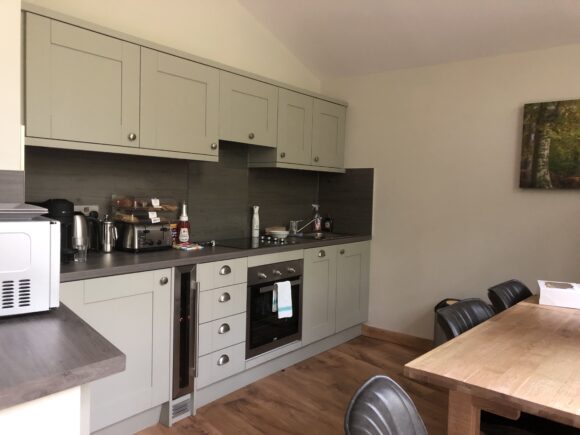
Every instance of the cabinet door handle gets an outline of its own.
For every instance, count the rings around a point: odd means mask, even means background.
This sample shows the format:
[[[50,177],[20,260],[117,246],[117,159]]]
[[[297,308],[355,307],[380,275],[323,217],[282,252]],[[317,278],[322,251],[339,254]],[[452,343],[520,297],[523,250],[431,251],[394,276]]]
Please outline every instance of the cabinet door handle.
[[[249,139],[254,139],[255,136],[253,132],[250,132],[248,136]]]
[[[317,156],[315,156],[314,159],[315,162],[318,162],[319,161],[319,157]]]
[[[343,249],[341,249],[340,252],[341,255],[344,255],[345,254],[345,250]]]
[[[321,257],[325,257],[326,254],[324,250],[320,250],[318,254],[318,257],[323,258]]]
[[[164,276],[160,279],[160,285],[166,285],[169,281],[168,277]]]
[[[286,153],[285,152],[281,152],[280,155],[281,158],[285,158],[286,157]]]
[[[219,302],[222,303],[228,302],[231,298],[230,294],[227,292],[226,292],[221,295],[220,296],[218,299]]]
[[[230,331],[230,327],[229,324],[225,323],[218,328],[218,334],[224,334]]]
[[[225,276],[231,273],[231,267],[227,265],[225,265],[219,269],[219,275]]]
[[[210,146],[212,150],[216,150],[218,147],[217,143],[211,143],[211,146]]]
[[[135,141],[137,137],[138,136],[134,133],[129,133],[128,136],[129,141]]]
[[[218,367],[219,366],[222,366],[228,363],[229,361],[230,360],[228,355],[224,354],[225,355],[221,355],[217,362]]]

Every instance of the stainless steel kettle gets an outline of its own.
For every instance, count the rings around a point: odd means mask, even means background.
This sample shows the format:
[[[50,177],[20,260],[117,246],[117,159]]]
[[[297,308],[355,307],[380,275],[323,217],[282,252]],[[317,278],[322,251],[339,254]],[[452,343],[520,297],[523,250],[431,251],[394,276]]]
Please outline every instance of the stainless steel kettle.
[[[101,227],[101,241],[102,251],[106,253],[112,252],[118,237],[117,229],[113,221],[109,219],[108,214],[102,222]]]

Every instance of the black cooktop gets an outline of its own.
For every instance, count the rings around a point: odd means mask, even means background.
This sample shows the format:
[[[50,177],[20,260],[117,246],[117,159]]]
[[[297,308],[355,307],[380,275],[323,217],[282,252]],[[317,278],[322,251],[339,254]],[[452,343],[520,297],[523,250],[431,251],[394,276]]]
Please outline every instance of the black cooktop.
[[[292,238],[280,239],[269,236],[262,236],[256,239],[250,238],[241,238],[220,240],[216,242],[217,246],[227,247],[239,249],[255,249],[279,246],[292,245],[297,243],[296,239]]]

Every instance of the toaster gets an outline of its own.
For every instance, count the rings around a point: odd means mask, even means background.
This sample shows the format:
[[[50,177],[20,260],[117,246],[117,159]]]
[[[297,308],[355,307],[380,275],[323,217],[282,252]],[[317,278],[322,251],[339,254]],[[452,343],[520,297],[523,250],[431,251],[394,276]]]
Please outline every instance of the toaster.
[[[48,310],[59,306],[60,258],[60,222],[43,217],[37,217],[29,220],[0,220],[0,316],[15,315]]]
[[[169,224],[160,224],[162,223],[151,224],[115,222],[118,232],[118,237],[116,243],[116,249],[138,253],[139,252],[159,250],[171,248],[172,244],[172,238]]]

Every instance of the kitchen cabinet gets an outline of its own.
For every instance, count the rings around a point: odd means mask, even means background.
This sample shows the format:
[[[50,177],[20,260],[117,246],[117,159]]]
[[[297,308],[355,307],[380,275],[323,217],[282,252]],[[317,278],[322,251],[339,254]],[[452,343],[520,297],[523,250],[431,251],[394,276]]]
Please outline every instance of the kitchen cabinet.
[[[219,78],[219,70],[181,58],[157,51],[141,47],[141,139],[140,146],[144,148],[218,156]]]
[[[310,164],[311,160],[312,146],[313,98],[308,96],[284,89],[279,89],[278,116],[278,135],[277,152],[279,160],[285,162],[299,164]]]
[[[33,14],[26,14],[26,135],[33,137],[85,143],[113,145],[127,147],[139,147],[139,85],[140,49],[137,45]]]
[[[276,147],[277,129],[278,87],[225,71],[220,71],[220,139],[269,147]]]
[[[337,265],[337,246],[329,246],[321,248],[308,249],[304,251],[303,294],[303,308],[302,341],[303,345],[309,344],[334,334],[336,322],[336,311]]]
[[[62,283],[60,289],[60,300],[126,355],[126,371],[97,381],[91,384],[91,432],[95,431],[161,404],[169,400],[170,396],[171,320],[171,299],[172,277],[171,269],[159,270],[72,282]]]
[[[370,242],[355,243],[308,249],[304,251],[304,272],[302,341],[305,345],[319,340],[366,321],[368,317],[369,284],[370,262]]]
[[[336,333],[350,327],[364,322],[368,319],[369,297],[370,253],[370,242],[361,242],[352,244],[338,245],[337,266],[336,309]]]
[[[346,116],[346,107],[326,101],[314,98],[313,117],[312,154],[312,164],[316,166],[339,168],[344,168],[344,163],[345,128]]]

